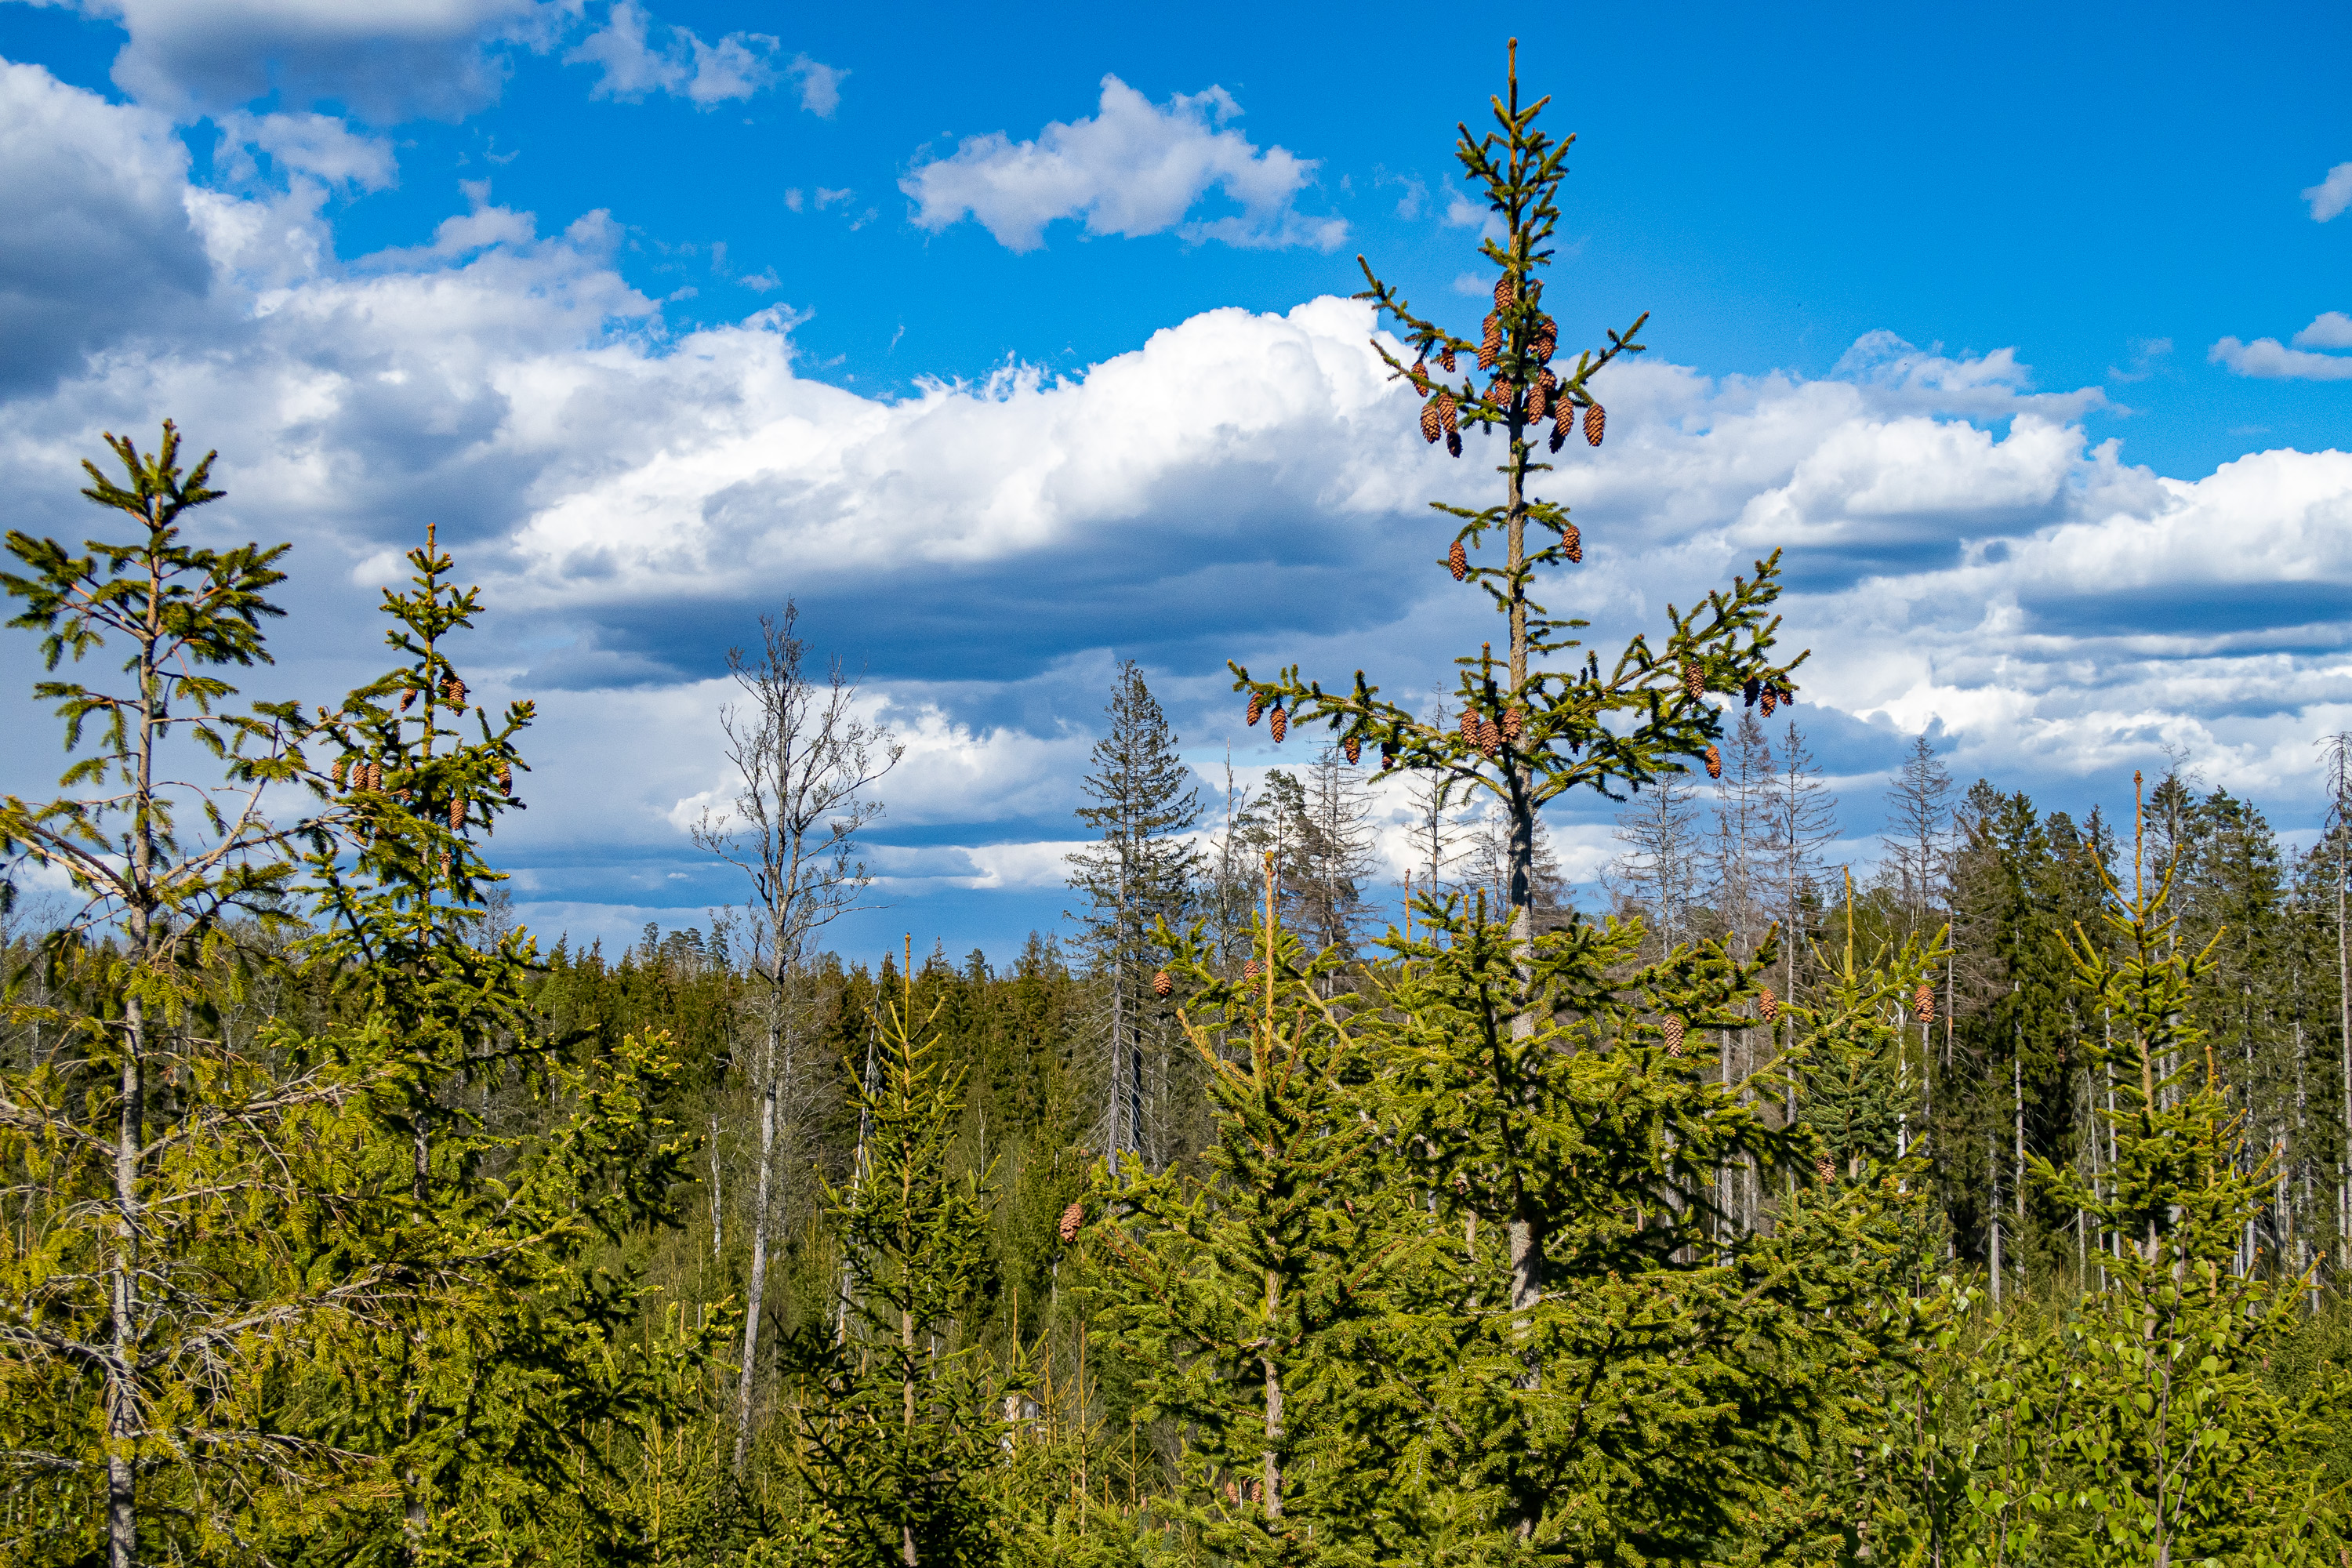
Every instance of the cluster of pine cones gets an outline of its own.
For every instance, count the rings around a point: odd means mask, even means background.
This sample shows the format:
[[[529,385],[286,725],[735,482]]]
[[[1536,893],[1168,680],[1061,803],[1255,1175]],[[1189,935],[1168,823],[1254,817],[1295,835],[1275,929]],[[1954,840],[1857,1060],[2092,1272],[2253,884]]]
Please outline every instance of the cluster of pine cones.
[[[1280,745],[1286,737],[1288,721],[1284,708],[1277,702],[1270,710],[1269,729],[1276,743]],[[1254,727],[1262,716],[1266,716],[1267,710],[1260,695],[1253,691],[1246,707],[1245,719],[1248,725]]]
[[[1418,422],[1426,441],[1434,444],[1443,435],[1451,456],[1461,456],[1458,405],[1451,389],[1432,381],[1426,358],[1417,360],[1407,375],[1425,401]],[[1561,382],[1547,365],[1526,390],[1525,412],[1528,423],[1538,426],[1549,415],[1554,423],[1548,448],[1557,454],[1578,422],[1574,402],[1560,395]],[[1485,319],[1477,358],[1481,370],[1495,369],[1505,351],[1502,312],[1517,302],[1516,282],[1507,274],[1496,281],[1494,293],[1496,310]],[[1557,324],[1548,316],[1538,317],[1528,344],[1529,354],[1540,366],[1558,352]],[[1605,429],[1605,413],[1598,403],[1587,401],[1581,418],[1581,428],[1590,446],[1601,446]],[[1498,374],[1486,389],[1486,402],[1505,405],[1517,389],[1508,379]],[[1439,369],[1449,374],[1456,370],[1455,352],[1448,346],[1438,353]]]
[[[1784,684],[1776,686],[1750,677],[1743,688],[1744,702],[1749,706],[1760,706],[1764,716],[1770,717],[1778,705],[1793,705],[1795,701],[1793,689]]]

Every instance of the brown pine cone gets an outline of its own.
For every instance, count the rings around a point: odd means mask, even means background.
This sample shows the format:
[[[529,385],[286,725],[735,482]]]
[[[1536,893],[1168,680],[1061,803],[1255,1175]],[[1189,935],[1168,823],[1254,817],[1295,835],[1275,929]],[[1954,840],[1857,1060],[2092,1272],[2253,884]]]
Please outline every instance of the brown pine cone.
[[[1244,980],[1254,980],[1258,977],[1259,968],[1257,961],[1254,958],[1246,961],[1244,966],[1243,976]]]
[[[1585,410],[1582,422],[1583,431],[1589,445],[1597,447],[1602,444],[1605,424],[1605,412],[1600,404],[1593,402]]]
[[[1282,706],[1277,703],[1269,713],[1269,726],[1272,738],[1276,744],[1282,743],[1286,733],[1287,717]]]
[[[1454,578],[1458,582],[1465,580],[1468,569],[1465,547],[1458,537],[1450,547],[1447,559],[1448,567]]]
[[[1479,719],[1474,710],[1465,707],[1460,717],[1459,727],[1462,739],[1475,745],[1479,733]]]
[[[1556,422],[1551,435],[1549,439],[1548,446],[1550,452],[1556,454],[1560,450],[1564,443],[1569,427],[1568,424],[1564,420]],[[1567,405],[1561,404],[1560,408],[1564,410]]]
[[[1759,704],[1762,714],[1768,718],[1773,714],[1778,701],[1776,690],[1769,686],[1765,686],[1761,690]]]
[[[1932,985],[1923,982],[1916,988],[1914,998],[1915,1020],[1923,1025],[1932,1024],[1935,1019],[1935,994]]]
[[[1482,753],[1490,758],[1495,757],[1502,748],[1503,737],[1499,726],[1490,719],[1480,721],[1476,742]]]
[[[414,703],[416,694],[415,689],[412,688],[403,691],[398,705],[399,711],[406,712]]]
[[[496,777],[501,793],[512,795],[512,775],[510,764],[502,758],[497,765]]]
[[[1441,389],[1435,397],[1443,427],[1449,435],[1458,432],[1458,411],[1454,398],[1449,390]]]
[[[1756,678],[1750,677],[1743,684],[1742,691],[1744,705],[1751,707],[1756,704],[1759,694],[1760,683]]]
[[[1680,1016],[1669,1015],[1663,1022],[1662,1026],[1665,1049],[1669,1057],[1678,1058],[1683,1055],[1685,1031],[1685,1022]]]
[[[449,853],[445,850],[440,854],[438,862],[439,873],[442,877],[448,877],[451,868],[451,858]]]
[[[1527,404],[1527,418],[1530,424],[1540,424],[1548,411],[1549,388],[1547,384],[1551,373],[1546,372],[1530,388]]]
[[[331,772],[331,780],[336,790],[341,791],[346,787],[346,777],[352,758],[347,754],[339,757],[332,765]]]
[[[381,791],[383,786],[383,770],[380,761],[373,761],[366,764],[367,780],[364,787],[372,791]]]
[[[1580,530],[1571,522],[1563,525],[1561,547],[1568,560],[1572,563],[1580,563],[1582,559]],[[1554,449],[1556,450],[1560,436],[1556,432],[1554,438]]]
[[[1350,734],[1343,739],[1341,749],[1346,759],[1350,765],[1356,765],[1360,762],[1361,742],[1360,737]]]
[[[1066,1247],[1074,1241],[1084,1222],[1085,1211],[1083,1203],[1074,1201],[1065,1209],[1057,1224],[1057,1234],[1061,1243]]]
[[[465,826],[467,812],[466,801],[461,794],[452,797],[448,809],[448,822],[451,832],[461,831]]]
[[[1779,1000],[1770,987],[1767,986],[1760,989],[1758,1004],[1760,1016],[1768,1025],[1777,1020],[1779,1009]]]
[[[1255,727],[1263,712],[1263,700],[1259,694],[1253,691],[1248,700],[1246,708],[1246,724]]]
[[[1156,972],[1152,981],[1152,988],[1155,994],[1164,999],[1172,994],[1173,986],[1172,977],[1163,969]]]
[[[1793,706],[1796,702],[1796,697],[1792,687],[1783,682],[1780,689],[1779,695],[1780,702],[1784,706]]]
[[[1431,384],[1425,361],[1417,359],[1407,374],[1408,379],[1421,396],[1425,397],[1430,395]]]
[[[1481,369],[1491,369],[1498,360],[1502,344],[1502,332],[1499,315],[1490,313],[1483,323],[1481,345],[1478,353],[1477,362]]]
[[[1516,744],[1524,731],[1523,710],[1515,705],[1506,710],[1502,726],[1504,737]]]
[[[443,696],[450,706],[461,708],[465,705],[469,689],[462,679],[452,676],[444,680]]]
[[[1556,324],[1548,315],[1539,319],[1530,342],[1529,352],[1538,363],[1548,362],[1557,352],[1558,343]]]
[[[1439,353],[1438,362],[1444,371],[1451,373],[1456,370],[1456,361],[1454,350],[1449,345]]]
[[[1510,274],[1507,273],[1497,279],[1494,290],[1494,300],[1498,311],[1508,308],[1516,302],[1517,295],[1516,282]]]
[[[1498,374],[1490,382],[1486,394],[1486,401],[1490,405],[1499,407],[1507,407],[1515,389],[1514,384],[1506,377]]]
[[[1442,433],[1439,407],[1435,402],[1428,402],[1422,406],[1419,416],[1419,427],[1426,441],[1433,445],[1439,438]]]
[[[1682,683],[1686,693],[1693,701],[1702,699],[1706,689],[1704,672],[1699,663],[1695,660],[1685,660],[1682,669]]]
[[[1446,447],[1450,456],[1457,459],[1462,456],[1463,447],[1459,432],[1448,431],[1446,437]]]
[[[1706,751],[1706,769],[1710,779],[1718,780],[1722,777],[1723,766],[1719,750],[1716,745],[1710,744]]]
[[[1818,1155],[1816,1161],[1816,1172],[1820,1181],[1824,1184],[1832,1184],[1835,1178],[1835,1168],[1832,1161],[1827,1154]]]
[[[1384,743],[1381,750],[1381,771],[1384,773],[1395,765],[1396,752],[1393,746]]]

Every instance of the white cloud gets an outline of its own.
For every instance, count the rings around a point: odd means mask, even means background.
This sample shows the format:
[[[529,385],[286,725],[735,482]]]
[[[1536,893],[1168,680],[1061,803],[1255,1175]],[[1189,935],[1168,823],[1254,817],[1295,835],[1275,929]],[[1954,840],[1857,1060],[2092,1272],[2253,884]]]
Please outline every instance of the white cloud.
[[[216,116],[224,154],[231,161],[230,177],[242,177],[252,163],[247,149],[259,149],[283,171],[314,176],[326,183],[373,191],[389,188],[397,181],[397,158],[388,139],[355,133],[341,119],[316,113],[279,113],[257,117],[231,111]]]
[[[814,60],[804,54],[796,55],[786,72],[800,83],[802,108],[822,118],[831,118],[837,109],[841,99],[840,84],[850,72],[844,68],[828,66]]]
[[[2295,335],[2293,342],[2296,347],[2309,349],[2337,348],[2352,348],[2352,318],[2340,311],[2325,311]]]
[[[738,31],[709,44],[686,26],[663,26],[667,38],[656,47],[651,37],[654,26],[645,10],[631,0],[614,0],[604,25],[563,56],[566,64],[596,64],[602,71],[592,95],[635,102],[652,91],[684,97],[703,110],[729,100],[747,100],[775,84],[781,75],[772,61],[780,41],[772,36]],[[803,82],[803,105],[828,116],[839,96],[830,78],[818,84],[817,94],[824,108],[811,102],[813,72],[829,71],[801,56],[787,69]]]
[[[418,114],[454,119],[496,100],[507,70],[502,46],[547,47],[573,7],[565,0],[78,0],[84,14],[118,20],[130,37],[112,67],[116,84],[142,101],[183,116],[236,107],[274,89],[291,106],[335,99],[365,121],[389,124]]]
[[[1047,225],[1063,218],[1082,219],[1087,234],[1136,237],[1176,230],[1190,241],[1214,240],[1243,247],[1313,246],[1328,250],[1345,240],[1344,220],[1310,218],[1295,211],[1295,198],[1310,184],[1316,164],[1276,145],[1260,151],[1239,131],[1226,127],[1240,108],[1221,87],[1155,105],[1114,76],[1104,77],[1097,115],[1068,123],[1050,122],[1035,140],[1015,143],[1002,132],[964,139],[950,157],[918,164],[899,185],[917,204],[916,223],[938,232],[971,215],[1008,247],[1021,252],[1039,247]],[[1242,209],[1238,215],[1184,221],[1195,205],[1214,189]]]
[[[2321,183],[2302,191],[2301,195],[2309,205],[2311,216],[2315,221],[2326,222],[2342,213],[2347,205],[2352,205],[2352,161],[2332,166]]]
[[[1358,668],[1417,701],[1492,622],[1443,570],[1425,503],[1486,493],[1480,437],[1459,464],[1418,439],[1413,402],[1368,352],[1365,307],[1326,297],[1278,315],[1214,310],[1167,327],[1138,350],[1063,378],[1022,366],[895,401],[865,397],[806,374],[787,308],[680,335],[612,268],[615,229],[596,215],[553,237],[479,186],[426,245],[342,263],[300,194],[194,192],[167,123],[16,67],[0,74],[0,199],[45,216],[79,189],[97,204],[34,257],[50,272],[0,271],[28,313],[136,280],[186,307],[133,311],[117,336],[58,350],[49,375],[0,402],[0,482],[26,529],[80,537],[78,464],[105,429],[148,430],[167,411],[220,452],[228,500],[198,519],[202,540],[296,540],[281,665],[253,679],[314,694],[355,683],[380,660],[369,603],[430,516],[489,605],[463,657],[486,698],[525,692],[541,703],[525,793],[537,808],[498,838],[536,908],[689,908],[738,896],[683,837],[680,811],[720,790],[713,655],[789,594],[818,645],[868,666],[871,701],[909,737],[879,843],[906,883],[1018,891],[1050,886],[1115,658],[1139,658],[1197,761],[1232,737],[1244,767],[1303,760],[1315,737],[1295,735],[1285,755],[1241,723],[1220,661],[1297,662],[1328,679]],[[1800,717],[1850,744],[1940,723],[1957,770],[2028,787],[2152,763],[2159,742],[2186,743],[2211,780],[2269,800],[2314,778],[2310,737],[2352,722],[2352,455],[2268,451],[2193,479],[2156,477],[2083,432],[2097,390],[2040,392],[2012,352],[1959,359],[1874,334],[1830,377],[1714,377],[1648,359],[1603,373],[1607,444],[1572,447],[1538,493],[1575,505],[1588,561],[1544,593],[1614,640],[1787,542],[1789,646],[1812,647]],[[1579,855],[1607,849],[1569,806],[1561,830]],[[22,788],[15,753],[0,755],[0,784]]]
[[[2225,365],[2237,375],[2263,379],[2352,380],[2352,356],[2321,353],[2286,347],[2273,338],[2263,338],[2248,344],[2232,336],[2219,340],[2209,353],[2209,362]]]

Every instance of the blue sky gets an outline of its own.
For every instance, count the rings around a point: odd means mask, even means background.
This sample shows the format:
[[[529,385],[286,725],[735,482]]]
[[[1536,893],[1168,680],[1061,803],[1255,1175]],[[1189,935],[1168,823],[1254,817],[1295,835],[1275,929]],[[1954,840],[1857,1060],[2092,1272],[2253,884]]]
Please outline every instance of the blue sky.
[[[1141,659],[1203,768],[1276,760],[1229,713],[1221,661],[1292,658],[1422,691],[1480,622],[1433,574],[1424,502],[1478,484],[1411,437],[1411,403],[1370,370],[1353,257],[1472,324],[1483,286],[1449,136],[1499,82],[1503,40],[1415,7],[1328,9],[836,8],[511,0],[90,0],[79,6],[0,5],[0,211],[37,215],[0,237],[0,461],[15,527],[78,529],[72,468],[103,428],[150,428],[167,413],[224,454],[219,531],[295,540],[298,594],[275,679],[309,692],[348,685],[374,659],[361,624],[388,559],[434,515],[491,593],[478,687],[534,695],[545,715],[530,826],[507,843],[526,909],[542,927],[614,936],[734,896],[683,830],[721,786],[714,717],[722,650],[787,594],[910,741],[876,847],[894,907],[858,922],[857,944],[900,928],[1003,954],[1062,908],[1055,864],[1116,658]],[[1571,343],[1652,310],[1647,362],[1614,376],[1610,443],[1559,477],[1592,543],[1587,572],[1554,595],[1622,634],[1777,543],[1790,547],[1791,638],[1818,649],[1807,719],[1861,837],[1904,737],[1928,728],[1959,770],[2078,807],[2174,751],[2295,826],[2314,820],[2313,740],[2347,724],[2352,386],[2352,117],[2340,84],[2352,21],[2339,7],[1808,7],[1566,8],[1520,25],[1522,77],[1579,135],[1555,303]],[[1583,870],[1610,852],[1606,815],[1573,807],[1554,826]],[[0,784],[37,788],[47,760],[12,747]]]

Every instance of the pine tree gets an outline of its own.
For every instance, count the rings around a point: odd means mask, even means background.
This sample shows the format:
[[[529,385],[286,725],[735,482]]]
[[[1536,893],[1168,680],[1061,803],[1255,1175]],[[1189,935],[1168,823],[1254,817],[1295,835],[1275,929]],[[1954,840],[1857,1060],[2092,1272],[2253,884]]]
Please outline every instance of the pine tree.
[[[1082,941],[1108,992],[1106,1139],[1115,1164],[1129,1152],[1150,1160],[1147,1047],[1164,1045],[1166,1011],[1150,986],[1158,956],[1150,934],[1158,920],[1183,921],[1198,858],[1185,836],[1201,819],[1201,804],[1173,733],[1136,663],[1122,663],[1108,708],[1109,730],[1092,750],[1094,767],[1082,786],[1097,804],[1078,808],[1078,817],[1100,835],[1098,846],[1070,856],[1069,885],[1087,897],[1091,911],[1081,916]]]

